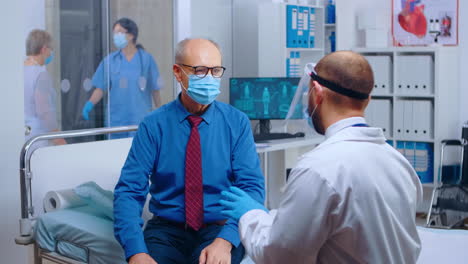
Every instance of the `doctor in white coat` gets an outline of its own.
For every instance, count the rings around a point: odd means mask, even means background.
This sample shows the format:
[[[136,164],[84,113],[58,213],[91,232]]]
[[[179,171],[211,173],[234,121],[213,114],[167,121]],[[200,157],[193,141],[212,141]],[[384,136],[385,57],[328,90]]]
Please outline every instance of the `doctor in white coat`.
[[[421,245],[415,223],[416,205],[422,194],[422,188],[416,173],[408,161],[387,143],[381,129],[368,126],[363,116],[370,99],[370,94],[374,83],[372,70],[365,58],[354,52],[343,51],[330,54],[323,58],[310,74],[308,107],[312,122],[317,132],[325,135],[326,140],[317,147],[303,156],[291,173],[278,209],[269,211],[241,190],[233,187],[229,192],[223,192],[222,203],[225,216],[238,220],[240,236],[248,255],[257,263],[415,263],[420,253]]]

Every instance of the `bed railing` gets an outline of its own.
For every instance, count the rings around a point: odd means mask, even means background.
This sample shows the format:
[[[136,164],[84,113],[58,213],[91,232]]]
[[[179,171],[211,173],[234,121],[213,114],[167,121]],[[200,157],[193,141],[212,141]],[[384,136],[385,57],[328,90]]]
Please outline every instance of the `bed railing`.
[[[119,133],[124,132],[136,131],[138,127],[136,126],[123,126],[119,127],[101,128],[53,132],[36,136],[30,139],[23,145],[20,156],[20,185],[21,207],[21,219],[19,220],[20,234],[15,240],[16,243],[22,245],[27,245],[33,243],[32,229],[33,230],[34,209],[32,201],[32,186],[31,182],[32,178],[31,163],[31,157],[34,151],[30,148],[37,142],[45,140],[50,140],[62,138],[69,138]]]

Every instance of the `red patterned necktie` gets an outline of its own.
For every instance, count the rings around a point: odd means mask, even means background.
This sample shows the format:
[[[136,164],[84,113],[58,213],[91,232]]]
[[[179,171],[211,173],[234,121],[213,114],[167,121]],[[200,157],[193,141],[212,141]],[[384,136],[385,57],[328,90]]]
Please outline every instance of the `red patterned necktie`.
[[[198,116],[188,116],[191,126],[191,131],[186,150],[185,171],[185,206],[186,224],[193,229],[198,231],[203,226],[203,190],[201,156],[200,137],[198,129],[198,126],[202,120],[202,118]]]

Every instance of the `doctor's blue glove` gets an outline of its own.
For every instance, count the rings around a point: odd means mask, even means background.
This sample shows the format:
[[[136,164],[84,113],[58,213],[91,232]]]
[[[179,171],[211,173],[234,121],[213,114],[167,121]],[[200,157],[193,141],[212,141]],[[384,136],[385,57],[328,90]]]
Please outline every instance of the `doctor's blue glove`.
[[[82,116],[84,120],[89,120],[89,112],[93,110],[94,105],[91,101],[87,101],[82,110]]]
[[[268,211],[263,205],[252,198],[244,191],[236,187],[230,187],[228,191],[224,191],[221,193],[222,197],[220,203],[224,208],[221,213],[226,217],[230,218],[238,222],[241,217],[246,213],[251,210],[258,209],[264,210],[268,212]]]

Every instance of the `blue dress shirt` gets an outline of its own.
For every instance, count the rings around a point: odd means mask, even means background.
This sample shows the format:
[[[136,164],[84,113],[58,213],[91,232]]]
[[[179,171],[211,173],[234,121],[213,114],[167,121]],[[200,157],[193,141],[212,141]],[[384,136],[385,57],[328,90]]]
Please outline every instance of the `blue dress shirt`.
[[[174,101],[161,107],[148,115],[140,125],[125,163],[118,183],[115,189],[114,208],[114,229],[116,237],[123,247],[127,258],[137,253],[148,252],[141,229],[143,224],[141,217],[142,209],[149,191],[151,195],[149,209],[154,215],[177,222],[184,223],[185,219],[184,181],[185,177],[185,160],[186,146],[189,138],[191,127],[187,118],[190,114],[184,107],[179,98]],[[259,165],[259,161],[251,130],[250,123],[246,115],[229,105],[214,101],[202,116],[203,120],[198,127],[200,136],[204,201],[204,222],[209,223],[225,219],[221,214],[222,206],[218,203],[221,198],[220,193],[232,186],[236,186],[242,189],[259,202],[264,203],[264,178]],[[236,247],[240,244],[237,222],[229,219],[218,236],[228,241]]]

